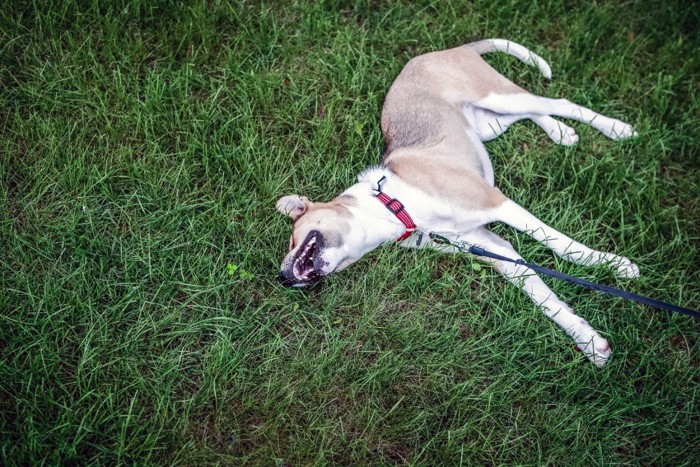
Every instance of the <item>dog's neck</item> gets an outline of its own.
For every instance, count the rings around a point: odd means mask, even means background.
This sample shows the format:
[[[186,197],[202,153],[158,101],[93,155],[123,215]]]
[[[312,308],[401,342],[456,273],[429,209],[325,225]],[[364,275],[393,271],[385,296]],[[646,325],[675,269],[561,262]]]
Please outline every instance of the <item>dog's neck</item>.
[[[368,235],[376,236],[377,245],[396,239],[406,232],[406,226],[376,197],[378,189],[403,203],[403,198],[409,197],[411,190],[397,175],[387,168],[382,166],[377,166],[366,169],[358,175],[358,182],[343,192],[341,196],[350,196],[357,202],[347,208],[352,212],[355,221],[365,223],[371,227],[368,231]],[[410,206],[406,205],[406,211],[413,216]]]

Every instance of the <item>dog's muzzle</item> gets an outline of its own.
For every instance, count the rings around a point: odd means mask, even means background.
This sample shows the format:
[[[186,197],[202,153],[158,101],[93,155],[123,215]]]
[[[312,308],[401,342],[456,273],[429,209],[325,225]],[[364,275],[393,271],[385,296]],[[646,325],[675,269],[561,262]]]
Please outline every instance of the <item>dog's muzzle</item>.
[[[322,261],[320,255],[323,245],[323,237],[320,232],[314,230],[309,233],[302,244],[298,249],[293,258],[286,260],[280,273],[279,279],[282,284],[289,287],[303,287],[308,286],[318,281],[321,277],[321,265]]]

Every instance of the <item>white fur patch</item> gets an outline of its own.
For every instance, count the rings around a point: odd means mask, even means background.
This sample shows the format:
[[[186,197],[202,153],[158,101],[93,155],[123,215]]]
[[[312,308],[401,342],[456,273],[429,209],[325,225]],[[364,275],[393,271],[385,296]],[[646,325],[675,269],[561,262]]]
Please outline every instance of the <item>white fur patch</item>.
[[[359,183],[368,182],[374,184],[383,176],[388,176],[393,174],[388,168],[381,165],[375,165],[367,168],[360,172],[357,176],[357,180]]]

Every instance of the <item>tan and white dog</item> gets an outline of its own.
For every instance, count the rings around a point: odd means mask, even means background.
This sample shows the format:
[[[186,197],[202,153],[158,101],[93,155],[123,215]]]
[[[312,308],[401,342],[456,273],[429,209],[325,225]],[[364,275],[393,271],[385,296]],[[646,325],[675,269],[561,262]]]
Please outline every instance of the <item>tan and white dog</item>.
[[[630,278],[639,276],[639,269],[628,258],[593,250],[550,227],[495,188],[493,167],[483,143],[500,135],[515,121],[529,119],[542,128],[554,142],[570,146],[579,139],[574,130],[551,115],[587,123],[613,140],[637,135],[629,124],[604,116],[564,99],[551,99],[530,94],[491,68],[480,56],[486,52],[502,51],[538,68],[547,79],[552,72],[544,60],[522,46],[503,39],[490,39],[419,56],[409,61],[392,85],[386,97],[381,117],[381,129],[388,145],[380,165],[366,170],[358,176],[358,182],[328,203],[316,203],[295,195],[282,197],[277,203],[277,209],[295,221],[288,254],[282,262],[280,280],[288,286],[306,286],[329,274],[343,269],[383,243],[399,238],[401,246],[415,248],[434,247],[444,251],[456,251],[435,243],[424,233],[436,232],[450,239],[469,242],[506,257],[521,258],[511,244],[488,230],[486,224],[500,221],[528,234],[566,260],[583,265],[607,264],[621,277]],[[587,321],[578,316],[535,274],[523,266],[477,257],[490,264],[511,282],[521,288],[545,314],[569,334],[588,358],[600,366],[611,356],[610,345]]]

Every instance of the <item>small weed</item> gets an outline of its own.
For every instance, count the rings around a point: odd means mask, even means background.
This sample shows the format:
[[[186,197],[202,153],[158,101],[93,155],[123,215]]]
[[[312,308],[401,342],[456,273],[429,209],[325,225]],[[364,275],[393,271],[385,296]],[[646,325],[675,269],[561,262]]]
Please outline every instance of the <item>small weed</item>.
[[[254,280],[254,275],[235,264],[231,263],[227,263],[227,271],[228,275],[233,276],[238,272],[239,278],[247,280]]]

